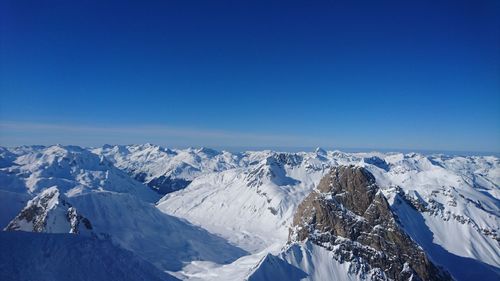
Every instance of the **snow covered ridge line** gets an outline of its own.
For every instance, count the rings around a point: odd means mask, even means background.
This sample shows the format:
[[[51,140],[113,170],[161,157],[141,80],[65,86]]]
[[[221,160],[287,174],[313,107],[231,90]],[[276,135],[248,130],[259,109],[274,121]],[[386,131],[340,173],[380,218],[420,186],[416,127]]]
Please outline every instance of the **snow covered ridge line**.
[[[325,165],[330,166],[338,163],[349,164],[362,162],[387,169],[394,165],[399,165],[394,160],[405,161],[418,160],[419,162],[425,159],[437,165],[447,162],[452,159],[461,159],[466,162],[470,162],[486,160],[488,162],[494,161],[498,162],[498,156],[449,156],[444,154],[426,155],[415,153],[399,153],[395,152],[387,153],[372,152],[366,153],[346,153],[339,151],[328,151],[318,148],[313,152],[277,152],[268,150],[260,151],[250,151],[235,153],[204,148],[171,149],[149,144],[143,145],[119,145],[113,146],[107,145],[101,148],[91,149],[96,153],[104,156],[118,167],[128,172],[135,178],[156,189],[163,194],[182,189],[198,176],[213,172],[219,172],[240,167],[246,167],[257,164],[267,158],[272,158],[278,163],[291,166],[298,165],[312,158],[316,158]]]
[[[162,194],[168,193],[185,188],[193,179],[200,175],[211,172],[217,172],[241,166],[239,154],[234,154],[224,151],[220,152],[207,148],[171,149],[149,144],[142,145],[117,145],[113,146],[107,145],[100,148],[91,149],[95,153],[104,156],[116,166],[130,174],[134,178],[144,183]]]

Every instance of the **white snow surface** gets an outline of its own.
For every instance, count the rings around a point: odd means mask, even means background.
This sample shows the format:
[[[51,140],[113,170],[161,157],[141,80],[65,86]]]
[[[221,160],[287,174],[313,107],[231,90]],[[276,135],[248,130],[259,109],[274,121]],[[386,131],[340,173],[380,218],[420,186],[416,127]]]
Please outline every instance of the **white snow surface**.
[[[349,262],[339,263],[334,257],[331,251],[308,241],[299,243],[294,243],[288,246],[277,256],[269,254],[252,270],[247,279],[249,281],[286,280],[290,281],[309,280],[313,281],[318,280],[333,280],[346,281],[371,280],[371,272],[363,276],[351,272]]]
[[[497,156],[470,156],[426,155],[415,153],[348,153],[318,149],[313,152],[283,153],[271,151],[251,151],[239,153],[220,152],[205,148],[169,149],[149,144],[141,145],[115,146],[89,149],[67,146],[0,148],[0,197],[6,211],[1,217],[2,228],[23,208],[28,200],[47,189],[55,186],[81,214],[90,220],[97,235],[108,236],[117,244],[181,279],[194,280],[272,280],[302,278],[309,280],[359,280],[360,276],[348,275],[348,265],[333,261],[327,250],[308,242],[286,246],[289,227],[297,206],[315,187],[332,166],[352,164],[365,167],[371,172],[399,218],[403,228],[428,254],[433,261],[449,270],[455,278],[465,280],[466,266],[486,272],[484,280],[498,273],[500,266],[499,238],[500,224],[500,162]],[[148,187],[132,178],[141,173],[146,175],[146,181],[163,176],[184,179],[191,182],[186,188],[166,195],[162,198]],[[402,201],[399,192],[425,207],[426,211],[418,211]]]
[[[150,281],[172,281],[178,279],[161,271],[132,253],[115,246],[109,241],[76,235],[64,234],[31,233],[25,232],[16,233],[12,232],[0,232],[0,280],[36,281],[74,281],[97,280]]]

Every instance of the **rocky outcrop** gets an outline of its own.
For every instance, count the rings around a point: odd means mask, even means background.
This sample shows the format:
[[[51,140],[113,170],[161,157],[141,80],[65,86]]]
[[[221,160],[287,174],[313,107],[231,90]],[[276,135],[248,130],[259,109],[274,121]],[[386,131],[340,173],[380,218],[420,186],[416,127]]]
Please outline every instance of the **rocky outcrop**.
[[[76,210],[59,191],[56,187],[52,187],[45,190],[27,203],[23,209],[7,226],[4,230],[11,231],[43,232],[54,233],[69,233],[78,234],[82,232],[90,233],[92,230],[92,226],[89,220],[81,215]]]
[[[371,173],[362,167],[348,166],[340,166],[332,169],[320,182],[317,188],[300,204],[294,217],[289,239],[291,243],[307,240],[333,251],[338,262],[351,262],[351,272],[363,275],[368,279],[377,280],[451,280],[450,275],[430,262],[423,250],[407,235],[400,228],[384,196],[375,183],[375,179]]]

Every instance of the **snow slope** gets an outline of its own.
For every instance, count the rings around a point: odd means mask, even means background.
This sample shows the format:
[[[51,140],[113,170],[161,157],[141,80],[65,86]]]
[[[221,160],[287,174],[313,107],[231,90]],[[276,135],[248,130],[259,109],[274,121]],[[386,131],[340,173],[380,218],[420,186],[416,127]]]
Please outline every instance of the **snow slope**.
[[[276,256],[269,254],[252,270],[247,278],[248,281],[259,281],[282,280],[296,281],[303,280],[329,280],[348,281],[367,280],[358,274],[350,272],[350,262],[341,263],[336,260],[332,252],[324,248],[307,241],[302,243],[295,243],[288,246],[280,253]]]
[[[251,252],[261,251],[276,244],[283,245],[288,235],[288,227],[296,207],[310,191],[326,170],[319,160],[315,157],[305,158],[292,154],[274,153],[270,152],[257,156],[263,158],[244,168],[238,168],[217,173],[213,173],[198,177],[185,189],[165,196],[158,204],[159,209],[172,215],[182,217],[213,232],[218,234],[239,246]]]
[[[29,281],[33,280],[44,281],[73,281],[96,280],[164,281],[177,279],[159,270],[152,265],[139,258],[132,253],[115,246],[109,241],[68,234],[53,234],[18,232],[0,232],[0,280],[6,280]]]
[[[107,192],[75,196],[71,198],[72,204],[84,214],[91,221],[95,232],[109,237],[121,246],[134,252],[164,270],[176,271],[181,269],[184,263],[196,260],[206,260],[221,264],[229,263],[247,253],[246,252],[228,243],[223,239],[212,234],[201,228],[192,225],[181,219],[164,214],[153,205],[143,201],[138,200],[130,194],[115,194]]]

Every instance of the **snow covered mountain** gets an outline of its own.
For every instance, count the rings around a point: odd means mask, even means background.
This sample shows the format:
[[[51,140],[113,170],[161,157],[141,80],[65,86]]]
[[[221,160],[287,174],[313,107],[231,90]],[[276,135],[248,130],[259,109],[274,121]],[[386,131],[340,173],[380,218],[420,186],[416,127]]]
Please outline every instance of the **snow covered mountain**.
[[[499,161],[497,157],[451,157],[444,155],[431,155],[391,153],[360,153],[326,152],[318,150],[310,153],[247,152],[245,157],[252,158],[248,166],[200,176],[183,190],[169,194],[160,200],[158,208],[172,215],[182,217],[223,237],[261,258],[267,253],[279,254],[279,247],[286,244],[293,216],[300,202],[318,185],[321,178],[333,167],[341,165],[354,165],[365,168],[373,174],[379,187],[400,220],[402,228],[428,253],[429,257],[439,265],[444,265],[457,280],[464,277],[464,266],[452,257],[461,257],[478,266],[471,270],[484,272],[487,277],[497,276],[500,265],[498,233],[499,229]],[[406,202],[417,202],[427,207],[410,216],[398,198],[407,198]]]
[[[289,241],[292,245],[282,253],[282,263],[286,261],[305,272],[308,280],[319,280],[332,274],[324,274],[331,271],[339,280],[451,280],[450,274],[431,263],[423,251],[398,225],[386,199],[376,184],[373,175],[362,167],[348,166],[341,166],[332,169],[321,181],[316,189],[311,192],[298,207],[290,232]],[[257,279],[262,274],[272,276],[268,263],[275,263],[276,259],[267,257],[252,274],[252,279]],[[309,251],[314,254],[321,251],[326,252],[326,258],[315,260],[309,260],[300,254]],[[285,279],[293,279],[292,275]],[[344,270],[337,269],[343,266]]]
[[[305,239],[290,239],[289,232],[298,226],[293,217],[305,217],[300,207],[318,191],[321,179],[337,167],[353,165],[353,169],[362,169],[371,175],[378,189],[376,202],[387,204],[382,221],[376,224],[364,224],[364,228],[372,234],[405,237],[407,247],[421,259],[425,256],[429,263],[448,272],[456,280],[469,280],[478,276],[485,280],[497,280],[500,275],[500,210],[500,160],[494,156],[458,156],[391,153],[348,153],[318,149],[312,152],[285,153],[270,151],[249,151],[240,153],[220,152],[205,148],[172,149],[147,144],[143,145],[114,146],[88,149],[70,146],[0,148],[0,222],[4,229],[52,233],[66,232],[110,241],[116,246],[126,249],[142,260],[183,280],[368,280],[393,274],[388,268],[354,261],[362,258],[362,248],[346,248],[343,260],[338,254],[307,235]],[[404,280],[411,276],[428,279],[403,259],[397,263]],[[351,204],[341,206],[351,212],[364,203],[355,195]],[[364,246],[366,241],[335,234],[336,241],[342,237]],[[399,229],[389,235],[377,227]],[[348,213],[330,213],[331,218],[346,217]],[[309,222],[305,226],[320,230],[318,226]],[[355,271],[362,264],[368,271]],[[388,249],[374,247],[378,251],[389,253]],[[380,259],[388,263],[396,261]]]
[[[77,234],[90,233],[92,230],[92,225],[88,219],[78,214],[77,210],[68,203],[66,199],[55,186],[44,190],[27,203],[26,207],[7,225],[6,230],[12,231],[17,230],[32,232],[65,233],[73,233]]]
[[[251,152],[244,156],[252,160],[249,166],[201,176],[197,178],[185,189],[167,195],[159,201],[158,208],[172,215],[182,217],[213,232],[218,234],[239,246],[251,252],[257,252],[271,246],[281,245],[286,241],[288,234],[288,228],[297,206],[306,195],[311,191],[327,169],[326,163],[320,162],[317,155],[309,155],[267,152]]]
[[[100,238],[110,239],[114,243],[132,252],[163,270],[179,270],[184,262],[200,259],[221,263],[226,263],[242,256],[246,252],[231,245],[224,240],[182,220],[163,213],[156,208],[154,203],[159,197],[157,193],[133,179],[102,157],[78,147],[53,146],[44,148],[33,148],[13,149],[17,156],[11,166],[1,169],[2,179],[8,179],[15,177],[16,181],[0,181],[3,190],[31,198],[6,227],[6,230],[16,230],[53,233],[81,233],[82,226],[89,229]]]
[[[178,150],[167,149],[151,144],[145,144],[143,145],[129,145],[125,146],[119,145],[113,146],[107,145],[93,150],[94,153],[105,156],[110,161],[117,167],[124,170],[138,180],[157,190],[160,194],[164,194],[184,188],[197,176],[211,172],[217,172],[233,168],[240,165],[240,156],[226,152],[220,152],[206,148]]]

